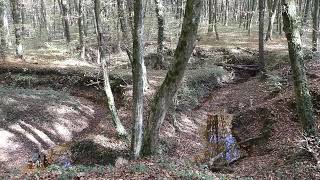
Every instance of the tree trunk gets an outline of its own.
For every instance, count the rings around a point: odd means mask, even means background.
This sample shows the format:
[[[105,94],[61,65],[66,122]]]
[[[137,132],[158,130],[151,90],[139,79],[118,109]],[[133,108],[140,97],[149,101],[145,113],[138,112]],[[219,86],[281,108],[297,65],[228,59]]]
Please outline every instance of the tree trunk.
[[[22,36],[23,28],[22,19],[20,11],[22,10],[21,7],[20,2],[17,0],[11,0],[12,16],[14,24],[15,38],[16,52],[16,56],[21,59],[23,59],[23,53]]]
[[[83,18],[83,4],[82,0],[78,0],[78,5],[75,4],[75,7],[77,11],[78,15],[78,23],[79,39],[79,43],[81,52],[80,57],[81,55],[81,59],[85,59],[85,48],[84,35]]]
[[[163,66],[164,62],[164,54],[163,56],[164,50],[164,29],[165,24],[164,11],[163,0],[155,0],[156,7],[156,11],[158,22],[158,45],[157,50],[158,58],[156,63],[156,67],[157,65],[159,69],[160,68]]]
[[[141,150],[142,145],[143,123],[143,111],[144,89],[144,80],[143,76],[144,72],[143,68],[144,64],[144,44],[143,40],[144,26],[144,13],[143,0],[136,0],[134,4],[134,19],[133,42],[133,66],[132,68],[133,76],[133,122],[134,122],[132,138],[132,146],[131,146],[133,158],[139,158]]]
[[[229,0],[226,0],[225,5],[225,21],[224,25],[227,26],[228,26],[229,16]]]
[[[42,21],[41,24],[42,24],[41,26],[46,30],[46,34],[48,38],[49,41],[51,39],[50,35],[49,30],[47,19],[47,14],[46,7],[44,1],[45,0],[40,0],[41,12],[41,17]]]
[[[278,29],[280,37],[282,34],[282,28],[283,30],[282,25],[282,10],[281,5],[279,2],[278,9],[278,19],[277,17],[278,24],[277,22],[278,25]]]
[[[123,45],[127,54],[128,57],[131,64],[131,66],[133,62],[132,57],[132,50],[130,37],[129,35],[130,29],[128,25],[128,20],[126,16],[125,15],[125,5],[123,0],[117,0],[118,11],[118,15],[120,23],[120,27],[122,32]]]
[[[257,6],[256,0],[252,0],[251,8],[250,12],[249,21],[248,33],[250,37],[251,34],[252,24],[253,17],[255,13]]]
[[[215,0],[208,0],[209,2],[209,15],[208,13],[209,17],[209,22],[208,29],[208,33],[212,33],[213,31],[213,21],[214,23],[213,18],[213,1]]]
[[[58,1],[60,8],[63,20],[64,28],[64,35],[66,39],[66,42],[69,43],[70,43],[71,39],[69,24],[69,17],[67,5],[65,1],[66,0],[58,0]]]
[[[314,2],[313,19],[313,23],[312,40],[312,51],[316,52],[317,50],[318,52],[318,42],[319,26],[319,0],[315,0]]]
[[[311,0],[306,0],[305,11],[304,9],[304,14],[302,22],[301,36],[302,36],[304,31],[303,30],[303,29],[307,22],[310,9]]]
[[[5,5],[3,1],[0,1],[0,60],[5,60],[6,56],[7,44],[7,42],[5,34],[5,26],[4,22],[6,17],[5,16]]]
[[[278,6],[279,0],[274,0],[272,5],[272,9],[269,9],[269,19],[268,28],[266,34],[266,39],[265,39],[266,41],[271,40],[272,40],[272,35],[274,22],[276,15],[276,10]]]
[[[294,89],[295,93],[298,117],[301,122],[302,122],[304,130],[309,136],[315,134],[316,130],[315,120],[313,114],[313,110],[310,92],[309,91],[305,69],[302,49],[301,45],[301,41],[300,34],[298,27],[298,17],[296,13],[296,9],[295,0],[282,0],[283,10],[283,17],[284,31],[287,38],[289,51],[289,55],[294,82]]]
[[[214,16],[214,27],[217,41],[218,40],[219,40],[218,25],[217,17],[218,15],[218,0],[214,0],[214,7],[215,11]]]
[[[117,113],[117,108],[116,110],[113,94],[111,90],[111,88],[109,79],[107,63],[107,53],[104,47],[103,46],[103,36],[101,27],[100,6],[100,0],[94,0],[94,9],[96,25],[97,37],[98,47],[99,47],[98,51],[103,70],[104,76],[104,84],[105,92],[107,97],[107,101],[108,107],[111,113],[112,117],[113,124],[115,125],[117,132],[119,136],[127,136],[127,133],[124,127],[121,122],[119,117]]]
[[[169,70],[164,81],[161,86],[156,93],[152,103],[149,118],[147,122],[147,126],[146,131],[144,138],[144,143],[143,152],[147,155],[156,153],[159,145],[159,138],[160,128],[170,104],[177,91],[181,84],[188,62],[194,48],[194,44],[196,40],[198,27],[200,19],[202,4],[202,0],[187,0],[186,5],[184,18],[180,37],[177,48],[176,47],[174,58],[175,56],[175,61],[173,65]]]
[[[259,0],[259,57],[260,67],[262,71],[265,71],[265,67],[264,52],[264,20],[265,4],[265,0]]]
[[[130,42],[129,31],[128,21],[129,21],[129,25],[131,26],[132,22],[132,7],[131,0],[127,0],[127,4],[129,12],[129,17],[127,21],[127,19],[125,15],[124,7],[124,3],[123,0],[117,0],[118,10],[118,15],[120,19],[120,23],[123,36],[124,44],[127,55],[132,66],[133,68],[133,59],[132,54],[133,50],[132,46]],[[144,82],[143,80],[144,86],[144,91],[146,91],[148,87],[147,72],[145,64],[144,63],[142,64],[143,70],[143,74]],[[132,37],[134,32],[135,31],[132,31]]]

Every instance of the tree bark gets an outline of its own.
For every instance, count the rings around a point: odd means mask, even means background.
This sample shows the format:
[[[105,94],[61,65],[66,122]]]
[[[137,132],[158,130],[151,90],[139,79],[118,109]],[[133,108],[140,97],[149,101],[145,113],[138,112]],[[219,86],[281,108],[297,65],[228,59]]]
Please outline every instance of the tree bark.
[[[4,22],[6,17],[5,16],[5,5],[3,1],[0,1],[0,60],[5,60],[6,56],[7,44],[7,42],[5,34],[5,26]]]
[[[132,45],[130,38],[130,28],[128,25],[128,20],[126,16],[125,15],[125,7],[124,0],[117,0],[118,11],[118,15],[120,23],[120,27],[122,32],[123,45],[128,56],[131,66],[133,62],[132,57],[132,48],[131,43]]]
[[[160,68],[163,66],[164,62],[164,54],[163,56],[164,50],[164,32],[165,24],[164,11],[163,0],[155,0],[156,7],[156,11],[158,23],[158,44],[157,51],[158,57],[156,65],[157,66]]]
[[[212,33],[213,31],[213,22],[214,24],[213,17],[213,1],[215,0],[208,0],[209,2],[209,15],[208,13],[209,17],[208,32],[208,33]]]
[[[159,138],[160,128],[170,104],[177,91],[181,84],[188,62],[194,48],[194,44],[196,40],[198,27],[200,19],[202,4],[202,0],[187,0],[186,5],[184,18],[180,37],[177,48],[176,47],[174,58],[175,56],[175,61],[173,65],[169,70],[164,81],[161,86],[157,91],[152,103],[149,118],[147,124],[146,132],[144,136],[144,142],[143,151],[145,155],[154,154],[158,148],[159,144]]]
[[[15,38],[16,52],[16,56],[21,59],[23,59],[23,50],[22,39],[23,27],[21,13],[20,11],[23,9],[21,9],[21,5],[19,1],[20,0],[11,0],[12,16],[14,24]]]
[[[48,23],[47,18],[47,14],[46,7],[44,1],[45,0],[40,0],[41,11],[42,27],[46,30],[46,34],[48,38],[49,41],[51,39],[49,31]]]
[[[305,11],[304,9],[304,14],[302,22],[302,28],[305,28],[303,27],[305,26],[307,22],[310,9],[311,0],[306,0]],[[301,29],[301,36],[302,36],[304,31],[302,30],[304,29]]]
[[[262,71],[265,71],[265,67],[264,52],[264,22],[265,4],[265,0],[259,0],[259,57],[260,67]]]
[[[67,5],[65,1],[66,0],[58,0],[58,1],[60,8],[63,20],[64,28],[64,35],[66,39],[66,42],[69,43],[70,43],[71,39],[69,23],[69,17]]]
[[[312,51],[316,52],[317,50],[318,52],[318,42],[319,26],[319,0],[314,0],[314,4],[313,17],[313,23],[312,40]]]
[[[265,39],[266,41],[271,40],[272,40],[273,27],[275,18],[276,16],[276,11],[278,6],[279,0],[274,0],[272,5],[272,9],[270,6],[271,9],[269,9],[269,15],[268,28],[266,34],[266,39]]]
[[[225,5],[225,21],[224,25],[227,26],[228,26],[229,16],[229,0],[226,0]]]
[[[79,43],[81,52],[80,54],[82,60],[83,59],[85,58],[85,49],[84,34],[83,17],[83,4],[82,0],[78,0],[78,5],[75,5],[76,11],[77,9],[78,17],[78,21],[77,19],[78,25],[79,39]]]
[[[215,11],[214,16],[214,27],[217,41],[218,40],[219,40],[218,26],[218,22],[217,18],[218,14],[218,0],[214,0],[214,7]]]
[[[287,38],[289,51],[289,55],[294,82],[294,89],[295,93],[298,117],[302,124],[305,132],[309,135],[315,134],[316,130],[315,120],[313,114],[313,110],[311,96],[309,90],[305,69],[302,49],[301,44],[300,32],[298,27],[298,17],[296,13],[296,9],[295,0],[282,0],[283,12],[283,17],[284,31]]]
[[[128,5],[127,3],[129,14],[129,16],[128,21],[125,15],[124,4],[123,0],[117,0],[118,10],[118,15],[120,19],[120,24],[124,42],[125,50],[132,66],[133,66],[133,56],[132,58],[133,47],[130,42],[131,42],[129,34],[130,28],[129,30],[128,22],[129,20],[129,25],[131,26],[133,20],[132,19],[132,4],[131,0],[127,0]],[[144,91],[146,91],[149,85],[148,86],[147,72],[145,64],[144,63],[142,64],[143,68],[143,74],[144,82],[143,80],[144,86]],[[132,36],[133,36],[134,31],[131,32]]]
[[[119,136],[127,136],[127,133],[119,118],[115,104],[113,95],[110,84],[108,71],[107,62],[107,53],[104,47],[103,46],[103,36],[101,27],[100,6],[100,0],[94,0],[94,9],[96,25],[98,47],[98,51],[103,70],[104,80],[104,87],[107,98],[107,101],[108,107],[111,113],[112,117],[113,124],[115,125],[117,132]]]
[[[133,122],[134,122],[132,138],[132,146],[131,146],[133,158],[139,158],[142,146],[143,122],[143,111],[144,89],[144,72],[143,68],[144,64],[144,43],[143,39],[144,27],[144,13],[143,0],[136,0],[134,4],[134,20],[133,43],[133,66],[132,68],[133,74]]]

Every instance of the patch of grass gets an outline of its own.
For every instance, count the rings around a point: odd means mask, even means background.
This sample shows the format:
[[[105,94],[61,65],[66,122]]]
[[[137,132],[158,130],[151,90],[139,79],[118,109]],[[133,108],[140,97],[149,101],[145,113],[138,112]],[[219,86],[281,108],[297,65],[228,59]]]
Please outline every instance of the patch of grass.
[[[274,93],[278,93],[279,92],[288,84],[287,80],[280,76],[276,75],[268,74],[268,78],[267,79],[266,84],[269,90],[270,91]]]
[[[217,179],[217,178],[210,175],[206,174],[202,172],[198,172],[191,170],[185,170],[177,172],[177,175],[181,178],[187,180],[199,179],[204,180],[213,180]]]
[[[135,164],[130,167],[130,171],[133,173],[148,173],[150,169],[149,168],[148,166],[142,163],[137,163],[139,164]]]
[[[213,88],[219,86],[224,82],[230,81],[233,77],[232,73],[228,72],[221,67],[216,67],[204,69],[192,70],[187,71],[187,76],[185,77],[181,88],[179,89],[177,97],[178,99],[178,106],[181,108],[186,109],[190,109],[198,105],[200,99],[208,95]]]
[[[89,173],[93,172],[97,174],[103,174],[105,170],[105,167],[103,166],[93,166],[77,165],[73,166],[70,168],[65,168],[61,166],[57,165],[52,165],[47,168],[48,173],[49,172],[55,172],[61,175],[59,177],[58,179],[64,180],[65,179],[72,179],[78,175],[80,173]]]
[[[173,172],[177,169],[177,165],[173,162],[169,161],[166,159],[160,159],[158,162],[159,166],[166,169],[171,171]]]

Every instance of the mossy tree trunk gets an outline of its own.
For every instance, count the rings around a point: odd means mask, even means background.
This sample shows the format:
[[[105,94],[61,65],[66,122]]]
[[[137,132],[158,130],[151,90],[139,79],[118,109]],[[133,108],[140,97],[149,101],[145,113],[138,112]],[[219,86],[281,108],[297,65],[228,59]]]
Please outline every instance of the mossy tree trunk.
[[[144,90],[144,84],[145,79],[143,78],[144,74],[143,65],[144,67],[144,43],[143,39],[144,29],[144,13],[143,0],[136,0],[134,4],[134,19],[133,42],[133,65],[132,69],[133,75],[133,110],[132,112],[134,125],[133,128],[131,150],[132,148],[132,154],[133,158],[139,158],[142,146],[143,124],[143,112]]]
[[[313,114],[313,110],[311,96],[309,91],[305,69],[302,49],[301,44],[300,31],[298,23],[298,17],[296,11],[296,7],[295,0],[282,0],[283,12],[282,10],[283,17],[284,31],[286,35],[288,43],[289,52],[289,56],[292,70],[294,82],[294,89],[296,101],[298,117],[302,124],[305,132],[309,135],[315,134],[316,130],[316,126],[315,119]]]
[[[213,18],[213,0],[209,0],[209,2],[208,7],[209,5],[208,9],[209,7],[209,13],[208,11],[209,15],[208,13],[209,17],[208,32],[208,33],[212,33],[213,31],[213,21],[214,23]]]
[[[195,44],[200,17],[202,5],[202,0],[187,0],[186,5],[184,18],[180,38],[177,47],[175,51],[175,61],[169,70],[164,81],[161,86],[157,91],[151,105],[151,108],[145,134],[144,133],[144,138],[143,153],[147,155],[156,153],[159,145],[159,138],[160,128],[165,117],[170,104],[171,104],[172,100],[181,84],[188,62],[194,48],[194,44]]]
[[[94,0],[94,9],[96,25],[97,39],[99,49],[98,50],[101,64],[102,64],[104,79],[104,87],[107,99],[107,101],[108,107],[112,116],[112,120],[114,125],[115,125],[117,132],[119,136],[127,136],[127,133],[119,118],[115,104],[114,97],[111,88],[107,64],[107,53],[105,47],[103,47],[103,37],[101,25],[101,19],[100,14],[101,10],[100,5],[100,0]]]

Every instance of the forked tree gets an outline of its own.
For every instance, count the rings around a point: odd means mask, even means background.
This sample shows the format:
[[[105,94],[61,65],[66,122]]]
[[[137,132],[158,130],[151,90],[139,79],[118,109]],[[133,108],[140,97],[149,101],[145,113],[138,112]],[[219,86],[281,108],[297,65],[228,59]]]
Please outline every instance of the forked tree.
[[[143,153],[147,155],[156,153],[159,146],[159,135],[161,126],[165,118],[168,109],[174,96],[176,95],[177,91],[180,86],[183,79],[186,68],[191,55],[193,51],[197,35],[197,32],[199,24],[202,6],[202,0],[187,0],[186,4],[185,11],[181,33],[177,47],[175,51],[174,56],[175,60],[167,73],[165,79],[160,87],[157,91],[153,100],[151,104],[151,108],[149,113],[149,117],[146,124],[147,124],[146,131],[144,135]]]

